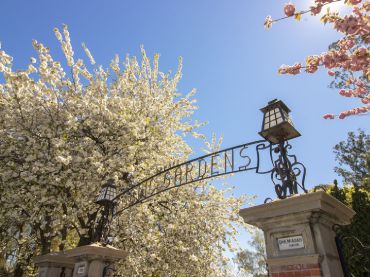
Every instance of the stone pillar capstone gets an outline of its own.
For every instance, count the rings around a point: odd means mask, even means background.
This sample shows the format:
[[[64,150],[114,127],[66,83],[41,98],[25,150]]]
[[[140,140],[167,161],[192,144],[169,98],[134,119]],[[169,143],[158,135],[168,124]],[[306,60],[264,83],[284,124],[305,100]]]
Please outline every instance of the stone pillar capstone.
[[[35,264],[39,270],[39,277],[60,277],[64,273],[66,277],[72,277],[72,274],[75,263],[73,259],[69,258],[62,252],[55,252],[44,255],[35,257],[33,260]]]
[[[244,221],[263,230],[266,244],[267,262],[270,277],[289,276],[336,277],[342,277],[343,273],[335,241],[335,233],[332,226],[336,224],[343,225],[349,225],[355,212],[333,197],[322,191],[307,194],[295,195],[282,200],[277,200],[264,204],[240,210],[239,214],[243,217]]]
[[[62,276],[61,273],[65,273],[65,277],[102,277],[104,272],[106,277],[113,276],[114,263],[125,258],[127,256],[125,251],[120,250],[110,246],[103,246],[97,243],[92,245],[83,246],[61,252],[56,252],[36,257],[33,259],[35,264],[39,269],[39,277],[58,277]]]
[[[125,258],[126,256],[126,252],[118,249],[111,246],[102,246],[99,244],[92,244],[85,246],[77,247],[71,250],[65,251],[66,256],[75,260],[75,266],[73,274],[73,277],[99,277],[103,276],[104,268],[108,269],[114,269],[114,263]],[[114,272],[110,270],[110,272],[106,272],[106,276],[114,276],[108,274]]]

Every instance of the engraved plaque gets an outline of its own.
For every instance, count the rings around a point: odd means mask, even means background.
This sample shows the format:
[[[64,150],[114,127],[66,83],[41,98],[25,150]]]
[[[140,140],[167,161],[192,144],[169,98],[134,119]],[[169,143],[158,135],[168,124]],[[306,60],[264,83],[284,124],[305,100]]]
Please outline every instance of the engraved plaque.
[[[285,250],[300,249],[305,247],[303,240],[303,238],[300,234],[300,236],[287,237],[283,238],[279,238],[277,239],[279,250],[283,251]]]

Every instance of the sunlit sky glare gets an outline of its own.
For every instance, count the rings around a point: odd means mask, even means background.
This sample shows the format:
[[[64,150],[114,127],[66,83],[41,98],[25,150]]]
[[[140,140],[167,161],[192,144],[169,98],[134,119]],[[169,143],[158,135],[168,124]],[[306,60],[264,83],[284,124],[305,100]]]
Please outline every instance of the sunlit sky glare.
[[[210,138],[213,133],[223,137],[223,148],[259,139],[262,117],[259,109],[272,99],[281,98],[291,109],[296,128],[301,132],[302,136],[291,141],[293,147],[292,151],[307,167],[306,187],[311,188],[316,185],[331,182],[338,176],[332,171],[336,164],[332,149],[335,144],[346,138],[347,132],[362,128],[369,132],[369,116],[353,117],[344,120],[326,121],[321,118],[324,113],[337,113],[359,105],[359,101],[342,97],[334,90],[327,87],[331,80],[324,69],[313,75],[279,76],[277,72],[279,65],[305,61],[305,56],[326,51],[329,44],[341,37],[329,26],[323,27],[318,17],[303,16],[300,23],[291,18],[274,24],[268,31],[263,28],[264,19],[268,14],[275,18],[282,17],[285,0],[267,0],[259,1],[237,0],[232,1],[220,0],[198,0],[176,1],[167,0],[149,1],[94,0],[86,1],[55,1],[43,0],[27,1],[1,0],[0,37],[3,49],[15,58],[14,68],[23,68],[35,54],[31,43],[33,38],[44,43],[51,48],[51,54],[63,61],[60,48],[52,30],[64,23],[69,25],[72,41],[76,55],[87,60],[80,45],[85,41],[98,64],[108,65],[116,53],[123,57],[128,53],[139,56],[142,43],[150,56],[160,52],[160,69],[166,72],[171,69],[176,70],[178,57],[183,56],[183,77],[178,89],[185,94],[193,88],[197,88],[198,111],[194,115],[194,119],[210,122],[199,131]],[[240,173],[228,179],[229,184],[236,186],[235,194],[257,194],[256,203],[262,203],[265,198],[276,196],[269,176],[260,176],[253,173]],[[194,149],[194,157],[203,154],[201,150],[202,143],[193,139],[187,139]],[[308,9],[311,0],[293,1],[299,9]],[[338,7],[342,4],[331,4]]]
[[[327,5],[323,7],[319,16],[325,14],[327,10],[328,7],[331,10],[329,11],[342,13],[347,11],[351,8],[348,5],[344,4],[344,1],[337,1],[339,2],[334,2]],[[300,5],[298,7],[303,9],[304,10],[308,10],[307,7],[309,8],[310,7],[315,5],[315,0],[307,0],[305,1],[300,1],[296,2]]]
[[[314,16],[310,16],[310,12],[302,16],[301,21],[309,24],[302,24],[305,26],[300,26],[301,32],[309,34],[316,34],[316,39],[321,39],[319,38],[323,36],[327,36],[327,32],[322,32],[322,29],[328,30],[332,30],[332,25],[329,24],[323,25],[320,19],[325,13],[326,15],[328,8],[332,12],[338,12],[342,16],[348,14],[351,10],[350,6],[344,4],[344,1],[338,1],[340,2],[335,2],[327,4],[322,7],[321,11],[318,15]],[[296,6],[296,12],[301,11],[309,11],[311,6],[315,6],[314,4],[315,0],[306,0],[304,1],[295,1],[291,2]],[[274,19],[282,17],[282,12],[279,10],[277,14],[273,13],[274,15],[273,17]],[[290,20],[293,21],[292,17]]]

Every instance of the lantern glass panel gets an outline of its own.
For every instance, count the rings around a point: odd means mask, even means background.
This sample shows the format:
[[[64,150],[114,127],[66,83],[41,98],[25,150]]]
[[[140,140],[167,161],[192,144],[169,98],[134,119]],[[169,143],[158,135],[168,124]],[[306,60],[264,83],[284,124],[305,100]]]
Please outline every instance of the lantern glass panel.
[[[262,130],[259,134],[265,139],[272,143],[279,143],[285,140],[288,140],[300,136],[300,134],[294,127],[292,120],[289,115],[290,110],[282,101],[276,99],[269,101],[267,106],[262,108],[261,111],[264,113],[263,118]]]
[[[116,194],[116,189],[113,187],[107,187],[105,198],[105,199],[109,200],[113,200],[115,198]]]
[[[98,202],[104,199],[105,199],[105,198],[107,187],[103,187],[97,199]]]
[[[116,196],[116,188],[113,186],[108,185],[108,186],[103,187],[97,199],[97,202],[106,201],[113,201]]]
[[[270,109],[272,110],[266,112],[264,118],[264,124],[263,129],[266,130],[275,126],[283,122],[282,113],[281,114],[281,109],[277,108],[273,109]]]

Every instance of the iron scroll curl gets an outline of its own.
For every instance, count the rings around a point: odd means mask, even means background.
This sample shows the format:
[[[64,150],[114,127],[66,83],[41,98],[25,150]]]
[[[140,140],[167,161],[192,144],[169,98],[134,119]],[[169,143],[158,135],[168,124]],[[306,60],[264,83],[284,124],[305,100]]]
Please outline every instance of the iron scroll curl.
[[[275,191],[279,199],[283,199],[287,197],[287,192],[291,195],[298,193],[298,187],[302,189],[306,194],[307,192],[305,185],[306,169],[304,165],[297,161],[296,155],[288,155],[288,150],[292,148],[288,141],[286,141],[272,147],[271,151],[279,155],[273,162],[273,168],[271,172],[271,179],[275,187]]]

